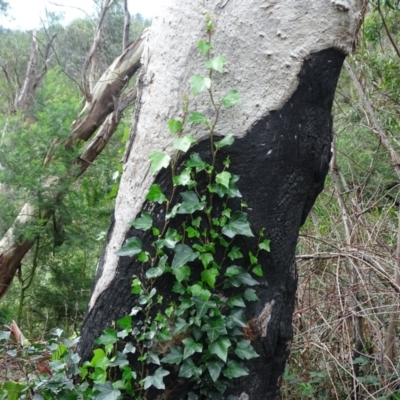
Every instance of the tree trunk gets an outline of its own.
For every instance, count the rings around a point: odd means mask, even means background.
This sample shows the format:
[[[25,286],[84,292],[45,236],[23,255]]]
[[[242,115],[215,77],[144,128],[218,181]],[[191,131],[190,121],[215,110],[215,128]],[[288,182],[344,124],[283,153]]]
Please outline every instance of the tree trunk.
[[[157,222],[164,223],[163,207],[150,208],[146,198],[151,184],[158,183],[166,193],[172,191],[170,173],[164,172],[154,175],[150,173],[149,155],[155,151],[165,151],[173,156],[172,140],[166,126],[168,119],[181,116],[182,96],[189,92],[188,80],[193,74],[204,74],[203,59],[195,45],[200,38],[206,40],[204,15],[209,12],[214,22],[213,45],[215,55],[224,55],[228,60],[227,73],[217,77],[212,84],[217,95],[223,95],[231,88],[237,89],[243,98],[240,106],[222,111],[216,130],[217,135],[233,134],[236,140],[233,145],[221,150],[220,159],[231,158],[230,172],[240,176],[239,189],[248,206],[248,217],[255,233],[265,228],[265,237],[271,240],[271,251],[259,256],[263,271],[260,285],[255,287],[260,301],[247,305],[245,336],[253,345],[260,357],[247,361],[249,375],[233,380],[225,395],[240,399],[279,399],[279,384],[290,349],[292,334],[292,319],[297,283],[294,255],[299,230],[323,187],[331,156],[332,128],[331,108],[337,81],[345,57],[353,47],[361,21],[362,0],[323,0],[312,2],[307,0],[257,1],[215,1],[177,0],[166,5],[161,16],[153,21],[143,56],[144,63],[139,83],[138,96],[131,135],[114,216],[98,268],[87,314],[83,326],[79,352],[85,360],[90,358],[94,340],[114,321],[129,313],[137,303],[137,297],[131,294],[132,275],[145,279],[142,265],[132,258],[118,257],[115,253],[129,237],[140,236],[145,248],[151,248],[152,237],[132,228],[129,223],[144,210],[150,211]],[[167,390],[162,398],[183,399],[193,387],[172,372],[166,380]],[[190,132],[198,140],[191,150],[207,160],[210,156],[209,141],[204,130],[193,125]],[[164,297],[165,305],[175,300],[168,279],[160,278],[156,283],[157,293]],[[190,109],[209,114],[210,105],[205,96],[200,95],[189,102]],[[243,253],[247,254],[252,242],[246,239],[239,242]],[[161,398],[159,393],[149,391],[147,399]]]

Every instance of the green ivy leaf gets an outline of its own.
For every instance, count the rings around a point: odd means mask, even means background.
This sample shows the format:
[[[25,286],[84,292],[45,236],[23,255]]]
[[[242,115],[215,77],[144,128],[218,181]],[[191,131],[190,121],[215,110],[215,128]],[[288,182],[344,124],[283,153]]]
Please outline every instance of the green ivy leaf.
[[[140,239],[136,237],[131,237],[133,238],[128,238],[125,242],[124,246],[122,248],[115,252],[116,255],[123,256],[133,256],[142,252],[142,243]]]
[[[197,46],[204,57],[205,57],[212,48],[212,44],[210,42],[201,40],[197,42]]]
[[[195,305],[197,313],[197,317],[202,318],[210,308],[212,308],[216,307],[216,303],[212,301],[203,301],[201,298],[197,297],[193,297],[193,299],[192,300]]]
[[[162,152],[153,152],[149,157],[151,161],[151,167],[150,169],[151,173],[155,173],[164,168],[168,167],[170,162],[171,158],[170,156]]]
[[[118,341],[116,329],[109,329],[105,329],[103,334],[98,338],[93,341],[96,342],[94,343],[103,345],[114,344]]]
[[[250,224],[247,220],[247,214],[239,211],[235,211],[232,215],[227,224],[222,229],[222,233],[230,238],[232,238],[237,235],[241,235],[249,237],[253,237],[254,236],[251,230]]]
[[[171,352],[161,359],[161,362],[169,364],[175,364],[177,365],[181,363],[183,359],[183,352],[181,348],[177,346],[173,346],[170,350],[170,351]]]
[[[209,290],[205,289],[201,286],[199,284],[195,284],[193,285],[188,287],[187,290],[192,296],[196,296],[201,298],[204,301],[208,301],[211,296],[211,292]]]
[[[255,257],[251,251],[249,251],[249,256],[250,264],[253,265],[257,264],[258,260],[256,256]]]
[[[220,361],[209,361],[205,363],[210,375],[214,382],[216,382],[218,379],[220,375],[222,368],[225,365]]]
[[[160,260],[156,268],[151,268],[150,269],[146,271],[146,277],[149,279],[155,278],[160,276],[164,273],[166,265],[167,257],[168,256],[164,255],[160,258]]]
[[[127,315],[117,321],[118,326],[122,329],[128,330],[131,329],[132,325],[132,317],[129,315]]]
[[[182,121],[173,119],[169,119],[171,120],[168,120],[168,125],[170,133],[173,134],[180,132],[182,129],[183,125]]]
[[[153,184],[150,188],[148,195],[147,194],[146,199],[152,202],[157,202],[155,203],[161,204],[166,201],[167,201],[167,199],[164,194],[163,194],[159,185],[157,184]]]
[[[248,325],[245,318],[244,311],[240,308],[236,308],[231,311],[230,315],[228,315],[226,319],[226,323],[227,327],[231,329],[235,327],[247,327]]]
[[[228,362],[227,367],[223,370],[223,375],[229,379],[237,378],[239,377],[248,375],[248,371],[244,365],[233,360],[232,360]]]
[[[195,168],[197,173],[203,170],[207,167],[207,163],[203,161],[198,153],[194,153],[190,155],[190,160],[189,160],[185,163],[186,167]]]
[[[233,260],[243,258],[243,254],[241,252],[239,247],[238,246],[234,246],[228,254],[229,259]]]
[[[250,288],[247,288],[244,293],[244,296],[245,300],[250,301],[258,301],[259,299],[254,289]]]
[[[216,184],[214,188],[215,193],[217,193],[219,197],[223,198],[224,196],[228,196],[232,198],[241,197],[241,194],[237,187],[236,183],[239,179],[239,176],[232,174],[232,176],[229,183],[229,187],[228,188],[222,185]]]
[[[180,283],[185,280],[186,280],[190,277],[191,271],[190,267],[185,265],[185,266],[180,267],[172,269],[172,272],[178,282]]]
[[[219,141],[214,144],[217,149],[219,149],[226,146],[232,145],[234,142],[234,138],[232,134],[230,134],[226,136],[221,140]]]
[[[207,126],[211,125],[210,124],[210,123],[206,116],[200,112],[194,111],[192,112],[191,112],[188,118],[188,122],[195,123],[202,123]]]
[[[180,369],[179,373],[179,377],[190,378],[193,376],[198,377],[202,374],[202,370],[200,367],[196,367],[192,359],[190,358],[184,361],[182,366]]]
[[[201,353],[203,349],[203,345],[201,343],[197,343],[191,338],[190,337],[183,339],[182,342],[185,345],[184,350],[183,359],[185,360],[196,352]]]
[[[212,59],[208,60],[206,63],[206,67],[210,69],[216,70],[216,71],[221,73],[223,72],[223,68],[226,62],[226,58],[222,56],[217,56]]]
[[[224,97],[221,102],[225,107],[228,107],[240,104],[241,103],[241,99],[238,91],[234,89],[232,90],[230,90]]]
[[[144,384],[144,388],[145,390],[152,386],[157,387],[155,388],[163,390],[165,389],[165,385],[163,381],[164,377],[170,374],[170,372],[166,370],[165,370],[161,367],[159,367],[152,376],[147,376],[147,377],[143,379]]]
[[[227,188],[229,188],[230,178],[231,180],[231,175],[229,172],[225,171],[222,172],[216,175],[216,183],[220,184],[226,187]]]
[[[160,248],[166,247],[170,249],[174,249],[176,245],[181,239],[181,237],[175,229],[173,229],[169,228],[165,236],[165,239],[160,239],[155,242],[157,248],[162,249]]]
[[[263,270],[261,264],[259,264],[255,266],[252,270],[253,273],[258,276],[261,277],[263,276]]]
[[[231,308],[236,307],[246,307],[246,305],[243,299],[241,294],[237,294],[239,295],[235,295],[229,298],[228,303],[228,304]]]
[[[212,268],[210,269],[204,270],[201,274],[201,280],[209,285],[212,289],[215,287],[216,279],[219,274],[219,272],[216,268]]]
[[[192,227],[188,227],[184,230],[187,232],[188,236],[188,238],[199,238],[200,236],[200,232],[196,229]],[[201,259],[201,256],[200,257]]]
[[[127,343],[124,348],[123,353],[124,354],[132,353],[132,354],[136,352],[136,347],[131,343]]]
[[[175,329],[173,333],[174,336],[180,333],[185,332],[186,332],[190,325],[190,324],[186,322],[187,321],[181,318],[178,318],[175,324]]]
[[[190,168],[186,168],[178,175],[174,176],[173,181],[175,185],[187,186],[193,183],[193,182],[191,178],[191,170]]]
[[[199,253],[192,250],[192,248],[187,245],[183,244],[177,244],[174,250],[175,254],[172,263],[171,267],[174,269],[182,267],[188,263],[193,261],[197,259],[199,255]]]
[[[142,212],[140,217],[134,220],[131,224],[135,229],[137,229],[145,231],[149,230],[152,226],[153,222],[151,214],[147,212]]]
[[[214,354],[218,356],[223,362],[227,362],[228,349],[231,345],[231,341],[226,337],[220,337],[214,342],[209,344],[208,348],[211,354]]]
[[[187,152],[192,144],[196,142],[196,140],[193,136],[189,135],[186,135],[182,137],[174,140],[173,145],[173,147],[177,150],[179,150],[185,153]]]
[[[199,257],[203,264],[204,268],[208,268],[207,267],[214,259],[213,255],[211,253],[205,252],[207,253],[201,253]]]
[[[212,344],[214,342],[222,335],[226,335],[227,331],[225,321],[223,317],[222,316],[219,316],[215,317],[206,319],[206,324],[204,324],[201,328],[201,330],[207,333],[208,338]]]
[[[258,357],[260,356],[256,353],[249,340],[240,340],[236,345],[235,353],[240,359],[244,359],[246,360]]]
[[[259,243],[259,248],[262,250],[266,250],[264,251],[270,252],[270,240],[266,239],[263,242]]]
[[[96,396],[96,400],[116,400],[121,397],[121,392],[118,390],[114,389],[114,388],[111,383],[112,382],[106,382],[102,384],[97,384],[93,387],[101,393]]]
[[[208,89],[211,87],[211,81],[209,78],[198,75],[193,75],[189,80],[192,90],[192,92],[196,95],[202,92],[203,90]]]
[[[195,211],[202,210],[206,204],[207,203],[203,201],[199,201],[199,199],[196,193],[192,191],[187,191],[189,192],[182,192],[181,195],[183,201],[180,206],[177,212],[179,214],[193,214]]]

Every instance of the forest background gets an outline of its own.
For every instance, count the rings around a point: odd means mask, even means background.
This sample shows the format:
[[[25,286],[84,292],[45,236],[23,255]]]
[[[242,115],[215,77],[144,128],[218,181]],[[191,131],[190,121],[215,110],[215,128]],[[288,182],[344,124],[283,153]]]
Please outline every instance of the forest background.
[[[297,254],[299,278],[298,300],[294,318],[295,335],[290,359],[283,380],[282,397],[286,399],[308,398],[341,399],[349,398],[400,399],[400,343],[399,339],[400,249],[399,185],[400,171],[400,0],[371,1],[361,32],[357,50],[347,60],[341,76],[334,104],[334,155],[326,185],[301,232]],[[4,237],[27,202],[35,206],[39,218],[20,234],[33,240],[33,247],[21,263],[10,289],[0,302],[0,325],[10,325],[13,319],[29,340],[44,341],[55,328],[62,329],[65,337],[77,336],[86,309],[95,270],[110,221],[122,168],[122,159],[130,129],[133,101],[128,102],[107,145],[83,173],[77,173],[78,160],[88,145],[82,140],[67,148],[58,144],[67,142],[73,125],[84,113],[85,84],[94,85],[110,65],[151,22],[140,15],[127,16],[126,1],[111,3],[104,13],[106,2],[99,3],[95,14],[64,24],[60,16],[51,13],[41,28],[34,32],[0,28],[0,238]],[[27,97],[22,94],[35,55],[36,80]],[[59,176],[65,176],[61,188],[62,196],[54,196],[52,181]],[[126,82],[125,94],[135,85],[135,77]],[[0,0],[0,12],[7,13],[7,4]],[[98,38],[94,54],[90,53]],[[91,61],[90,68],[86,65],[89,56]]]

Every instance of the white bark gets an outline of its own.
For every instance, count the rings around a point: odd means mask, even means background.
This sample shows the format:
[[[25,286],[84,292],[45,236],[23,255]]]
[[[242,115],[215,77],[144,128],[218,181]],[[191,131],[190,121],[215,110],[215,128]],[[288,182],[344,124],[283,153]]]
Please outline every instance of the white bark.
[[[169,0],[154,21],[148,36],[143,55],[144,70],[142,91],[136,106],[138,110],[136,130],[130,134],[134,139],[125,164],[115,211],[115,225],[104,255],[103,271],[95,286],[90,303],[91,308],[98,297],[108,286],[115,276],[118,259],[114,252],[121,247],[131,222],[140,211],[154,177],[150,172],[149,154],[162,150],[172,153],[171,143],[173,139],[167,129],[167,119],[179,117],[182,104],[182,96],[190,92],[188,81],[193,74],[205,74],[204,60],[195,45],[199,39],[207,40],[205,33],[205,13],[210,12],[216,30],[213,36],[214,55],[224,55],[228,58],[227,73],[221,77],[215,74],[213,84],[219,97],[232,88],[238,89],[242,98],[242,106],[223,111],[216,134],[231,134],[241,138],[253,123],[272,110],[279,109],[297,88],[297,76],[306,58],[311,54],[329,48],[335,48],[346,54],[351,51],[359,24],[363,0],[226,0],[222,1],[184,0]],[[190,102],[190,109],[207,113],[210,106],[206,95],[200,95]],[[198,139],[203,138],[206,132],[194,125],[190,132]]]

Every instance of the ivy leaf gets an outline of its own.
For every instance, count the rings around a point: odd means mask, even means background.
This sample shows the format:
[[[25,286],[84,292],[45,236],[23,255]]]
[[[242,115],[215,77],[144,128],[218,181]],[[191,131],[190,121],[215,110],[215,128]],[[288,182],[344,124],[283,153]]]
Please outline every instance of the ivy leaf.
[[[93,341],[96,342],[94,343],[103,345],[114,344],[118,341],[116,329],[109,329],[105,329],[103,334],[98,338]]]
[[[170,156],[162,152],[153,152],[149,157],[151,161],[151,167],[150,169],[151,173],[155,173],[164,168],[168,167],[170,162],[171,158]]]
[[[152,376],[148,376],[143,380],[144,384],[144,388],[145,390],[152,386],[156,387],[157,389],[161,389],[161,390],[165,389],[165,385],[163,381],[164,377],[170,374],[170,372],[166,370],[165,370],[161,367],[159,367]]]
[[[230,90],[224,97],[221,102],[225,107],[228,107],[240,104],[241,103],[241,99],[238,91],[234,89],[232,90]]]
[[[198,252],[194,252],[190,246],[183,244],[177,244],[174,250],[175,254],[171,265],[172,269],[183,267],[185,265],[189,262],[196,260],[198,258],[199,254]]]
[[[197,123],[202,123],[208,126],[210,125],[209,121],[205,115],[199,112],[195,111],[191,112],[188,118],[188,122]]]
[[[238,246],[234,246],[228,254],[229,259],[233,260],[243,258],[243,254],[241,252],[239,247]]]
[[[132,317],[129,315],[127,315],[117,321],[118,326],[122,329],[129,330],[127,329],[131,329],[132,323]]]
[[[188,287],[188,292],[192,294],[192,296],[200,297],[203,301],[208,301],[211,296],[211,292],[209,290],[202,288],[199,284],[195,284],[193,285]]]
[[[163,194],[159,185],[157,184],[153,184],[150,188],[148,195],[147,194],[146,199],[152,202],[157,202],[155,203],[161,204],[166,201],[167,201],[167,199],[164,194]]]
[[[203,264],[204,268],[208,268],[207,267],[214,259],[213,255],[211,253],[205,252],[207,253],[201,253],[199,257]]]
[[[235,308],[237,309],[233,309],[229,316],[226,319],[226,323],[227,327],[231,329],[237,326],[237,327],[241,327],[243,328],[248,326],[245,317],[243,310],[240,308]]]
[[[214,382],[216,382],[218,379],[220,375],[222,368],[225,365],[220,361],[209,361],[205,363],[210,375]]]
[[[166,265],[167,257],[166,255],[163,255],[160,260],[156,268],[150,268],[150,269],[146,271],[146,276],[148,279],[155,278],[160,276],[164,273]]]
[[[111,383],[112,382],[107,382],[103,384],[97,384],[93,387],[101,393],[96,396],[96,400],[116,400],[121,396],[121,392],[118,390],[114,389],[114,388]]]
[[[205,57],[212,48],[212,44],[210,42],[201,40],[197,42],[197,46],[204,57]]]
[[[192,300],[195,305],[197,313],[197,317],[202,318],[210,308],[214,308],[216,307],[216,303],[212,301],[204,301],[200,298],[198,297],[194,297]]]
[[[181,237],[175,229],[171,229],[169,228],[165,236],[165,239],[160,239],[155,242],[156,246],[160,249],[164,247],[166,247],[170,249],[174,249],[176,245],[181,239]]]
[[[134,347],[132,343],[127,343],[124,348],[123,353],[123,354],[132,353],[132,354],[136,352],[136,350],[135,345]]]
[[[199,238],[200,236],[200,232],[196,229],[192,227],[188,227],[184,230],[187,232],[188,236],[188,238],[192,238],[194,237]],[[202,259],[202,256],[204,255],[200,255],[200,259]]]
[[[188,265],[184,265],[184,266],[172,269],[172,273],[173,273],[178,283],[180,283],[190,277],[191,271],[191,270]]]
[[[256,353],[249,340],[242,340],[238,342],[236,346],[235,353],[240,359],[244,359],[246,360],[258,357],[260,356]]]
[[[172,346],[170,350],[170,351],[171,352],[161,359],[161,362],[169,364],[180,364],[183,359],[183,353],[181,347],[176,346]]]
[[[179,150],[185,153],[187,152],[192,144],[195,143],[196,139],[191,135],[186,135],[182,137],[174,140],[173,145],[173,147],[177,150]]]
[[[201,375],[202,371],[200,367],[196,367],[192,359],[190,358],[189,358],[184,361],[182,366],[180,369],[179,373],[179,377],[187,378],[191,378],[193,376],[197,377]]]
[[[178,318],[175,324],[175,331],[174,329],[173,335],[176,335],[183,332],[186,332],[190,325],[190,324],[185,321],[184,319],[180,318]]]
[[[216,183],[220,184],[226,187],[227,188],[229,188],[229,183],[231,178],[231,174],[229,172],[225,171],[222,172],[216,175]]]
[[[206,283],[212,288],[214,288],[215,287],[216,279],[219,274],[219,272],[216,268],[213,268],[205,270],[201,273],[201,280]]]
[[[226,136],[221,140],[219,141],[214,144],[217,149],[219,149],[226,146],[232,145],[234,142],[234,138],[232,134],[230,134]]]
[[[181,341],[185,345],[184,350],[183,359],[185,360],[196,352],[201,353],[203,349],[203,345],[201,343],[197,343],[191,338],[186,338]]]
[[[182,121],[173,119],[169,119],[171,120],[168,120],[168,126],[171,134],[173,134],[177,133],[181,131],[183,126]]]
[[[270,252],[270,240],[266,239],[263,242],[259,243],[259,248],[262,250],[266,250],[264,251]]]
[[[215,57],[206,62],[206,67],[210,69],[216,70],[218,72],[222,73],[223,71],[224,64],[226,63],[226,58],[222,56],[218,56],[216,57]]]
[[[253,265],[257,264],[258,260],[256,256],[255,257],[251,251],[249,251],[249,256],[250,264]]]
[[[153,222],[151,214],[147,212],[142,212],[140,217],[134,220],[131,224],[135,229],[146,231],[152,227]]]
[[[263,275],[263,270],[261,264],[259,264],[255,266],[252,270],[254,274],[260,277],[264,276]]]
[[[226,337],[220,337],[219,339],[214,342],[209,344],[208,348],[211,354],[214,354],[218,356],[223,362],[227,362],[228,349],[231,345],[231,341]]]
[[[248,371],[244,365],[233,360],[229,361],[226,368],[223,372],[223,375],[229,379],[237,378],[239,377],[248,375]]]
[[[133,238],[128,238],[125,242],[124,246],[122,248],[115,252],[116,255],[123,256],[133,256],[142,252],[142,243],[140,239],[136,237],[131,237]]]
[[[207,163],[203,161],[198,153],[194,153],[190,155],[190,160],[189,160],[185,163],[186,167],[188,167],[195,168],[197,173],[203,170],[207,167]]]
[[[247,288],[244,293],[244,298],[248,301],[258,301],[259,299],[254,289],[250,288]]]
[[[227,331],[225,321],[221,316],[217,316],[219,317],[215,317],[207,319],[207,323],[206,324],[202,326],[201,330],[206,332],[209,339],[211,343],[216,341],[221,335],[226,335]]]
[[[204,201],[200,202],[198,197],[196,193],[192,191],[188,191],[190,192],[182,192],[181,195],[183,201],[177,212],[179,214],[192,214],[196,211],[201,210],[203,209],[206,203]]]
[[[228,304],[231,308],[236,307],[246,307],[246,305],[243,299],[241,294],[237,295],[235,295],[229,298],[228,303]]]
[[[193,75],[189,80],[192,90],[192,92],[196,95],[202,92],[203,90],[208,89],[211,87],[211,80],[208,78],[198,75]]]
[[[230,238],[232,238],[237,235],[241,235],[249,237],[253,237],[254,236],[251,230],[249,222],[247,220],[247,214],[239,211],[235,211],[232,215],[227,224],[222,229],[222,233]]]

